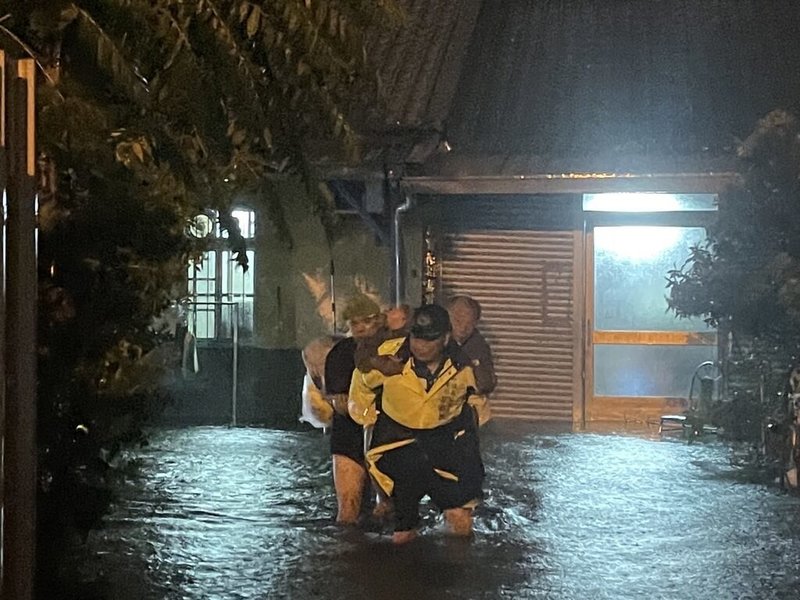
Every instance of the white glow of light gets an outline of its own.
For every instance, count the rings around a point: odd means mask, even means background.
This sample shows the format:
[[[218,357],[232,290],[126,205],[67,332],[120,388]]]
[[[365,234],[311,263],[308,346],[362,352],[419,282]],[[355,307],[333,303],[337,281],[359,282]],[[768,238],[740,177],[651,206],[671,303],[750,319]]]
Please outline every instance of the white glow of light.
[[[614,255],[619,259],[633,261],[644,261],[653,259],[672,247],[682,239],[682,229],[678,227],[656,226],[621,226],[595,228],[595,246],[597,251],[604,251]]]
[[[231,212],[231,216],[238,221],[241,233],[244,238],[253,238],[255,233],[252,226],[253,224],[253,211],[245,209],[236,209]]]
[[[591,211],[614,212],[662,212],[677,211],[681,209],[681,203],[673,194],[655,193],[603,193],[599,194],[587,194],[584,198],[584,210]]]

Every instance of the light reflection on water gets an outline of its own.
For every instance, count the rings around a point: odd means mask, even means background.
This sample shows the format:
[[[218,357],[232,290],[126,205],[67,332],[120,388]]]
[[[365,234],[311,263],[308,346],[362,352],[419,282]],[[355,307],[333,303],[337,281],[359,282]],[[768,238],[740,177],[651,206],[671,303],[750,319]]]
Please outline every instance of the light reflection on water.
[[[93,554],[79,576],[103,580],[108,599],[361,598],[373,600],[458,598],[800,598],[800,501],[773,488],[737,482],[726,447],[603,435],[538,433],[523,426],[496,426],[484,436],[487,499],[477,514],[475,539],[470,544],[442,535],[438,515],[427,509],[423,537],[407,547],[395,548],[375,526],[349,531],[332,526],[334,507],[326,439],[314,432],[303,433],[256,429],[197,428],[154,431],[150,445],[140,452],[141,478],[125,484],[103,530],[92,533],[88,547]]]

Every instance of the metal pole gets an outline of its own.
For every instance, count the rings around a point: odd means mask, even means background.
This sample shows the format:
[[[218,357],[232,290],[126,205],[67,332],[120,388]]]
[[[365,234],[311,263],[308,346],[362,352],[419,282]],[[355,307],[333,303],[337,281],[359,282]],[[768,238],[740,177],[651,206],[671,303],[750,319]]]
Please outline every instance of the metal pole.
[[[407,195],[404,202],[395,208],[393,223],[393,240],[395,288],[394,293],[394,303],[396,306],[401,304],[403,300],[404,282],[401,273],[402,262],[401,257],[402,240],[401,239],[401,214],[409,210],[412,205],[412,197]]]
[[[235,302],[232,306],[233,313],[232,348],[232,366],[233,370],[232,375],[232,425],[237,427],[237,395],[238,373],[238,348],[239,326],[239,305]]]
[[[331,301],[332,319],[333,323],[332,327],[332,331],[334,335],[337,333],[337,316],[336,312],[335,291],[335,280],[334,261],[332,258],[330,261],[330,295]]]
[[[0,288],[2,292],[0,296],[0,357],[4,358],[0,362],[0,506],[4,506],[5,488],[5,474],[3,450],[6,434],[6,376],[5,372],[6,322],[6,186],[8,185],[6,143],[6,53],[0,49],[0,187],[2,191],[2,199],[0,203]],[[3,534],[5,527],[3,523],[3,514],[0,510],[0,596],[3,589]]]
[[[5,498],[4,515],[4,561],[3,598],[18,600],[31,600],[34,596],[36,529],[36,499],[37,465],[36,438],[36,314],[37,280],[35,237],[35,141],[34,120],[35,84],[34,60],[24,59],[11,64],[6,75],[9,119],[7,132],[10,144],[8,155],[8,194],[6,330],[6,408],[5,471],[6,488],[15,490]]]
[[[5,479],[4,459],[5,423],[5,359],[5,298],[6,290],[5,279],[6,267],[5,263],[6,257],[5,247],[6,243],[6,210],[7,162],[5,124],[5,110],[6,90],[5,83],[6,63],[5,52],[0,49],[0,189],[2,189],[2,200],[0,204],[0,288],[2,292],[0,296],[0,359],[0,414],[0,507],[4,505]],[[0,510],[0,595],[2,594],[3,568],[3,533],[4,527],[2,510]]]

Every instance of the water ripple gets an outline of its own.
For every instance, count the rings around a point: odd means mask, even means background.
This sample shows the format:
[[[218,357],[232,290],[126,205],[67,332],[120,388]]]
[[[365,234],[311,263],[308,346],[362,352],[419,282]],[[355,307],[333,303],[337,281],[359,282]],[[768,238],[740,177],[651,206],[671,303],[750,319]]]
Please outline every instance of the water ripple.
[[[314,433],[214,427],[158,430],[138,456],[140,476],[120,486],[118,501],[102,528],[92,534],[82,557],[80,576],[101,580],[111,600],[185,599],[344,598],[378,600],[452,598],[622,598],[800,598],[800,501],[772,487],[744,482],[730,462],[730,450],[722,444],[698,445],[621,436],[543,433],[519,426],[489,430],[483,440],[487,468],[486,501],[476,512],[474,541],[452,539],[441,532],[441,516],[430,506],[423,508],[424,537],[407,547],[396,548],[378,528],[351,531],[333,526],[334,505],[326,438]]]

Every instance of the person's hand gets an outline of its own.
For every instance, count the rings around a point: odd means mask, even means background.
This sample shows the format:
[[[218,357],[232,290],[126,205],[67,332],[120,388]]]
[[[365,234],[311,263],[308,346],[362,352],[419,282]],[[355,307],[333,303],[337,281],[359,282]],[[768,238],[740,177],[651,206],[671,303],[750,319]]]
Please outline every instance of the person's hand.
[[[385,313],[386,321],[386,325],[389,330],[394,331],[403,329],[407,326],[409,318],[408,308],[401,306],[388,309]]]
[[[338,394],[333,394],[328,397],[329,401],[336,412],[341,415],[348,415],[348,393],[340,393]]]
[[[382,356],[372,357],[371,362],[373,368],[379,371],[386,376],[390,376],[402,374],[405,363],[401,358],[391,355],[393,356]]]

